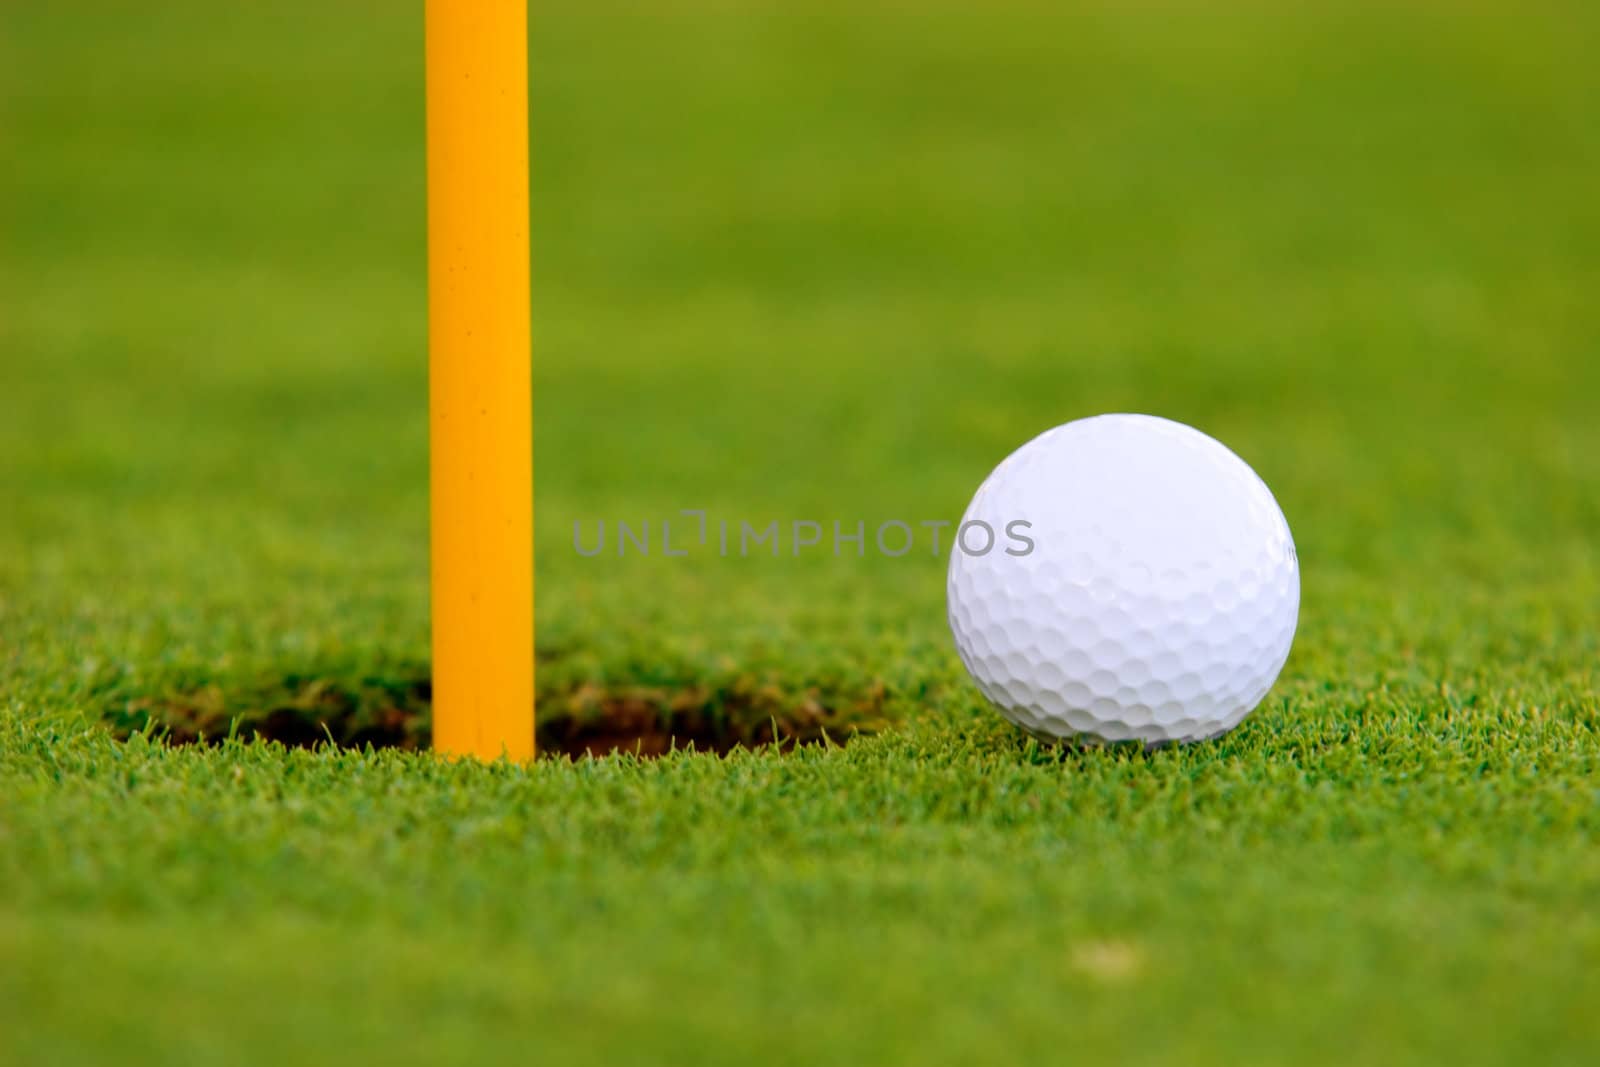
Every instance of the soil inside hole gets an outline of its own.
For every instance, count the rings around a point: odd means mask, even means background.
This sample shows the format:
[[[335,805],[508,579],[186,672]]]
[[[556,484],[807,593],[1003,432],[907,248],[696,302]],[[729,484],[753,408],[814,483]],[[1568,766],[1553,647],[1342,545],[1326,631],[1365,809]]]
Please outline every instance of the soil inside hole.
[[[738,748],[791,747],[829,741],[839,744],[878,727],[885,694],[880,683],[851,699],[827,700],[815,691],[789,692],[772,685],[737,684],[722,689],[582,686],[565,693],[541,694],[535,738],[540,756],[599,757],[621,752],[652,759],[682,748],[725,755]],[[426,749],[430,743],[432,686],[426,678],[339,680],[322,677],[291,677],[266,685],[231,689],[215,684],[157,696],[125,700],[107,714],[115,733],[124,738],[145,732],[167,744],[219,744],[230,738],[272,740],[293,748],[317,747]]]

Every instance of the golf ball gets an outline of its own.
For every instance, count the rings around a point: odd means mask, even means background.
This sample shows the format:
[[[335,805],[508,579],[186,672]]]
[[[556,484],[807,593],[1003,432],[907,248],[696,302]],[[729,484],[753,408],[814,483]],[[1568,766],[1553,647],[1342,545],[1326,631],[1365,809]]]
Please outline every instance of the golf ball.
[[[1246,463],[1215,439],[1186,425],[1147,415],[1111,414],[1069,422],[1037,436],[1006,458],[983,482],[965,513],[950,557],[947,592],[949,621],[960,657],[980,689],[1008,719],[1033,735],[1050,740],[1078,737],[1102,741],[1183,742],[1212,738],[1234,728],[1265,696],[1286,661],[1296,627],[1299,601],[1299,565],[1287,522],[1268,488]]]

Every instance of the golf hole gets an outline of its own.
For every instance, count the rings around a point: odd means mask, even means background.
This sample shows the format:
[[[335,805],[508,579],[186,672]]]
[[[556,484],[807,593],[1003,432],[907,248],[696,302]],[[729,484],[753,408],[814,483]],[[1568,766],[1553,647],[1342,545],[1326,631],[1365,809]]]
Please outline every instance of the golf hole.
[[[788,693],[774,685],[734,685],[726,689],[580,686],[566,693],[541,696],[536,731],[539,756],[570,759],[602,758],[619,753],[654,759],[684,749],[725,755],[738,749],[791,750],[801,745],[844,744],[853,737],[872,730],[883,701],[882,687],[832,706],[813,693]],[[230,688],[215,683],[155,697],[133,698],[106,713],[113,731],[124,740],[139,734],[168,745],[219,745],[231,739],[272,741],[290,748],[395,749],[420,752],[431,745],[432,681],[424,674],[407,678],[372,678],[353,681],[319,677],[290,677],[269,684]]]

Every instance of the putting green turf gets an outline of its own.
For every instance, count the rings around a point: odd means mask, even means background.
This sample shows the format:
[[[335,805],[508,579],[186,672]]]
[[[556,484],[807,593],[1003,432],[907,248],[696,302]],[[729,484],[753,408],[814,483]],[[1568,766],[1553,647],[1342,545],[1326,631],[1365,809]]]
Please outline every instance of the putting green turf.
[[[502,1060],[933,1063],[1075,1055],[1126,1062],[1587,1062],[1600,1038],[1600,736],[1600,137],[1594,13],[1582,4],[1472,10],[1098,8],[1070,18],[1029,11],[533,13],[540,683],[547,722],[582,715],[613,697],[754,719],[816,706],[846,748],[476,767],[405,754],[119,743],[102,723],[187,701],[233,715],[288,696],[406,691],[427,674],[426,457],[420,13],[355,4],[68,6],[32,1],[3,8],[0,365],[0,1063]],[[579,557],[572,523],[660,521],[699,507],[715,522],[952,520],[997,459],[1045,426],[1103,410],[1149,410],[1196,424],[1232,445],[1272,484],[1295,532],[1305,575],[1300,633],[1283,677],[1259,712],[1222,741],[1158,753],[1041,750],[998,721],[964,680],[942,622],[942,561],[919,549],[907,557]]]

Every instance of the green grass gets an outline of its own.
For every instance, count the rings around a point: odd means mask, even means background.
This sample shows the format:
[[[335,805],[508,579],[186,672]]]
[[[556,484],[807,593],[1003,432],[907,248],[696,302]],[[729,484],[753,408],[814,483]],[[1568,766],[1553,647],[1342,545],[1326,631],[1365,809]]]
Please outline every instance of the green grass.
[[[0,1062],[24,1064],[512,1061],[770,1063],[1097,1059],[1132,1063],[1589,1062],[1600,1036],[1600,618],[1600,85],[1589,6],[1199,8],[1103,4],[1068,17],[1027,9],[535,11],[533,100],[541,697],[553,723],[611,696],[757,718],[820,705],[845,747],[490,767],[439,764],[424,755],[119,743],[105,724],[198,700],[223,720],[322,684],[342,694],[405,691],[427,672],[426,450],[420,18],[379,4],[56,6],[33,0],[0,11],[0,769]],[[1222,741],[1155,753],[1041,750],[983,708],[948,644],[937,558],[579,558],[573,522],[663,520],[695,507],[730,521],[952,519],[996,460],[1047,425],[1105,410],[1149,410],[1196,424],[1232,445],[1272,484],[1294,528],[1304,573],[1301,631],[1283,677],[1259,712]]]

